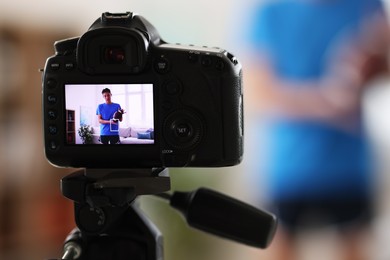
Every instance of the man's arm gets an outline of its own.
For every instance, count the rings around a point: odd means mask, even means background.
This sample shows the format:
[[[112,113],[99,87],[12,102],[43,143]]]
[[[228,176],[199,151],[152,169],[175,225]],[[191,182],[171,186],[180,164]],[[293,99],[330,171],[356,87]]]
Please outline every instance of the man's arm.
[[[363,91],[371,80],[378,75],[388,71],[387,60],[387,51],[390,37],[387,22],[380,17],[367,22],[359,37],[352,39],[346,39],[335,52],[333,61],[327,74],[319,80],[313,81],[289,81],[276,77],[271,64],[264,54],[258,61],[250,60],[249,64],[244,64],[246,68],[246,75],[250,75],[249,79],[244,77],[245,82],[244,86],[249,86],[246,90],[246,97],[254,112],[266,113],[287,118],[322,120],[335,125],[344,127],[354,121],[359,111]],[[368,37],[375,33],[376,37]]]
[[[111,121],[102,119],[102,117],[100,114],[96,116],[98,116],[98,122],[101,124],[110,124],[110,122]]]
[[[329,77],[316,81],[289,81],[278,78],[274,73],[271,67],[264,61],[248,65],[246,75],[250,75],[250,78],[243,78],[247,81],[244,85],[248,86],[246,95],[250,104],[252,104],[254,109],[285,117],[299,118],[332,120],[349,114],[355,110],[360,97],[359,80],[359,75],[355,75],[351,73],[343,78]]]

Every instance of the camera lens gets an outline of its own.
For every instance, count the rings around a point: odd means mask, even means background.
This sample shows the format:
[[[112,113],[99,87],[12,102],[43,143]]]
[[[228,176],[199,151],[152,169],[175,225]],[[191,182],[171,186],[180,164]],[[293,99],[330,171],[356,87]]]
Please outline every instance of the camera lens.
[[[107,63],[116,64],[121,64],[125,62],[125,51],[123,48],[119,47],[106,47],[104,53],[104,58]]]

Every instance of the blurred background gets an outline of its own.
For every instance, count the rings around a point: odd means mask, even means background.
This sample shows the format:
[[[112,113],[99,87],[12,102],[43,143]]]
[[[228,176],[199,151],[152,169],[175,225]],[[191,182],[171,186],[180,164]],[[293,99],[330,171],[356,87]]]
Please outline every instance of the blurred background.
[[[46,58],[54,54],[53,45],[54,41],[83,34],[93,22],[105,11],[114,12],[134,11],[145,17],[156,27],[163,39],[169,42],[222,47],[234,53],[244,65],[244,89],[251,88],[250,75],[245,73],[246,67],[252,64],[251,55],[246,48],[246,34],[252,9],[262,4],[263,0],[223,1],[197,0],[193,1],[167,0],[163,1],[119,0],[109,2],[100,0],[77,1],[73,0],[61,1],[40,0],[36,1],[10,1],[0,0],[0,259],[43,259],[60,257],[63,240],[74,225],[72,203],[61,196],[59,185],[60,179],[75,170],[55,168],[46,161],[43,149],[41,103],[41,74],[38,70],[44,67]],[[375,204],[376,213],[366,240],[368,259],[390,259],[390,249],[387,245],[390,235],[390,206],[387,202],[390,197],[390,119],[388,115],[390,108],[390,81],[386,78],[379,78],[372,82],[372,86],[364,95],[363,109],[370,140],[374,148],[378,181]],[[166,260],[197,259],[223,259],[227,260],[242,259],[272,259],[273,249],[259,250],[214,237],[188,228],[181,217],[162,201],[146,196],[141,199],[142,207],[164,234]],[[251,141],[258,133],[251,130],[253,115],[249,107],[245,115],[246,133],[245,158],[242,164],[235,167],[219,169],[171,169],[172,190],[189,191],[202,186],[215,189],[259,207],[266,207],[268,203],[265,181],[268,173],[252,171],[253,162],[260,163],[267,158],[267,151],[254,145]],[[339,247],[333,228],[302,234],[298,241],[299,259],[339,259]]]

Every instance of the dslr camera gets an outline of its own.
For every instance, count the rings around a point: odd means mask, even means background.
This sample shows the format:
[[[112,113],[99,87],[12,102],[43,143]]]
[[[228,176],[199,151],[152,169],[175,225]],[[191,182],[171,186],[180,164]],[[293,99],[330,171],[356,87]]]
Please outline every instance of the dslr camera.
[[[55,55],[47,59],[43,75],[43,106],[45,153],[48,159],[52,164],[63,167],[116,168],[183,167],[183,166],[208,167],[230,166],[240,163],[243,155],[243,106],[242,67],[234,56],[224,49],[167,43],[161,39],[156,29],[145,18],[130,12],[125,13],[103,13],[82,36],[58,41],[54,43]],[[120,118],[112,116],[121,110]]]

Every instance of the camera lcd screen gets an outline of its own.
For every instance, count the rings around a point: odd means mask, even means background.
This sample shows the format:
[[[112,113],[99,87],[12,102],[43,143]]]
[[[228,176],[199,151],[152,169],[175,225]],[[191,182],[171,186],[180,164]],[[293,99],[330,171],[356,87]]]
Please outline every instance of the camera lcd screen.
[[[147,145],[154,144],[154,118],[153,95],[153,84],[65,84],[65,122],[66,144],[71,145],[81,145],[85,144],[94,145],[108,145],[112,144],[125,145]]]

